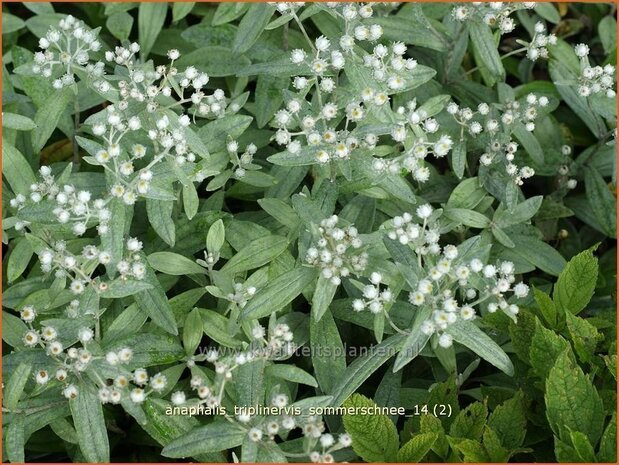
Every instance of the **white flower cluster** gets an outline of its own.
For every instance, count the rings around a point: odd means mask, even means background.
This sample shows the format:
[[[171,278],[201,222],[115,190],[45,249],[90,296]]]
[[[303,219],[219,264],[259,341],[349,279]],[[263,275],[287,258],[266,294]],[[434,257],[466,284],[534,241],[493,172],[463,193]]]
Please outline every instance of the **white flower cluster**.
[[[377,24],[366,24],[366,20],[370,19],[374,13],[373,8],[371,3],[362,3],[328,2],[324,4],[330,8],[332,13],[337,17],[343,19],[344,23],[344,33],[339,40],[339,45],[344,52],[354,54],[355,41],[365,41],[376,42],[383,36],[383,30],[381,26]]]
[[[91,129],[94,135],[102,138],[105,147],[97,152],[91,162],[103,166],[106,171],[111,174],[114,182],[110,188],[110,196],[121,199],[126,205],[133,205],[139,197],[148,195],[153,178],[155,166],[168,159],[180,167],[188,163],[196,162],[197,156],[190,150],[184,129],[192,123],[188,115],[177,116],[164,114],[154,122],[156,129],[149,130],[147,134],[154,147],[154,154],[151,160],[143,167],[136,171],[136,162],[146,157],[148,149],[140,144],[133,144],[129,153],[124,149],[121,141],[129,132],[141,130],[142,126],[141,120],[136,116],[125,118],[121,113],[127,106],[127,102],[120,102],[117,109],[113,104],[107,107],[106,121],[94,123]],[[200,169],[187,175],[190,179],[203,180],[205,175]]]
[[[418,282],[417,289],[410,293],[409,300],[416,307],[430,307],[432,311],[431,318],[423,322],[420,330],[426,335],[438,334],[438,344],[445,348],[452,345],[452,337],[444,331],[458,320],[470,320],[476,317],[476,307],[483,303],[488,312],[493,313],[500,309],[513,319],[519,310],[517,305],[508,303],[505,296],[509,291],[517,298],[526,297],[529,291],[528,285],[521,283],[515,284],[514,264],[510,262],[502,262],[495,265],[482,263],[480,259],[474,259],[467,263],[458,263],[458,249],[452,245],[448,245],[443,248],[442,254],[434,260],[428,260],[424,264],[425,277]]]
[[[357,275],[367,267],[368,253],[359,251],[364,244],[359,237],[357,229],[353,226],[343,227],[338,227],[339,218],[336,214],[321,221],[318,231],[320,237],[314,246],[307,249],[305,260],[310,265],[320,268],[323,277],[330,280],[335,285],[339,285],[342,278],[349,276],[352,273]]]
[[[286,14],[291,14],[296,13],[297,10],[304,6],[305,6],[305,2],[266,2],[270,5],[274,6],[277,10],[277,11],[283,15]]]
[[[83,377],[82,373],[88,371],[100,386],[99,397],[103,403],[109,402],[120,403],[122,393],[115,388],[121,389],[127,386],[130,379],[139,384],[146,370],[136,370],[133,376],[121,366],[130,362],[133,356],[133,351],[126,347],[114,352],[109,352],[103,357],[94,355],[87,347],[95,340],[95,332],[89,327],[85,326],[79,329],[77,333],[78,342],[66,348],[60,340],[64,335],[59,334],[57,328],[48,325],[36,330],[33,324],[38,314],[32,305],[22,307],[19,315],[28,327],[23,337],[24,344],[28,347],[42,347],[55,367],[48,369],[39,369],[35,375],[35,380],[38,385],[45,385],[51,382],[58,382],[63,386],[62,393],[67,399],[74,399],[80,394],[74,383]],[[92,363],[101,359],[107,366],[105,371],[109,376],[110,370],[117,371],[113,378],[113,387],[108,387],[109,383],[102,378],[102,370],[95,368]],[[106,393],[105,399],[102,392]]]
[[[246,286],[241,283],[234,283],[233,287],[235,292],[227,294],[227,300],[234,303],[238,305],[239,308],[244,308],[248,301],[254,296],[256,292],[256,288],[253,286]]]
[[[140,119],[136,116],[125,118],[121,112],[127,107],[121,102],[118,109],[113,104],[107,107],[106,121],[93,124],[92,133],[104,141],[104,148],[97,151],[92,162],[103,166],[106,171],[112,175],[114,182],[110,190],[110,195],[122,199],[124,203],[130,205],[135,203],[139,194],[147,194],[149,187],[149,182],[153,174],[147,169],[142,169],[138,175],[134,177],[135,162],[146,155],[146,148],[139,143],[132,146],[131,153],[127,154],[120,142],[130,132],[138,131],[142,126]]]
[[[192,370],[192,377],[190,381],[190,387],[196,394],[198,398],[190,399],[183,391],[177,391],[172,394],[171,400],[174,405],[182,405],[188,402],[195,402],[213,408],[220,406],[225,394],[225,386],[233,377],[233,372],[241,366],[258,359],[271,360],[281,360],[289,357],[295,349],[293,341],[294,335],[287,324],[276,324],[269,330],[268,337],[266,329],[257,323],[251,330],[253,341],[249,348],[245,351],[234,354],[226,354],[222,357],[217,349],[210,349],[203,355],[194,356],[187,362],[187,366]],[[205,379],[201,371],[194,371],[195,362],[204,360],[214,365],[215,376],[213,380]],[[236,419],[242,423],[248,423],[243,419]]]
[[[521,3],[515,2],[473,2],[454,7],[452,14],[455,19],[461,22],[479,19],[491,27],[495,27],[503,34],[512,32],[516,25],[514,21],[510,16],[514,12],[524,8],[531,9],[535,6],[535,2],[525,2]]]
[[[436,119],[429,117],[423,109],[418,109],[416,100],[411,100],[407,105],[398,107],[395,112],[394,119],[398,122],[391,131],[391,136],[395,142],[405,144],[405,149],[401,154],[391,158],[374,158],[372,167],[379,172],[400,173],[402,168],[411,173],[412,178],[420,183],[428,181],[430,174],[429,168],[423,164],[427,156],[431,154],[438,158],[446,156],[452,148],[453,142],[450,136],[443,134],[436,139],[433,135],[439,131],[440,126]],[[411,133],[415,135],[414,141],[410,147],[406,146]]]
[[[318,416],[303,416],[296,418],[286,415],[275,415],[257,420],[246,414],[237,415],[237,420],[243,424],[255,425],[248,430],[248,437],[253,442],[260,442],[266,439],[274,442],[276,435],[287,435],[291,430],[300,427],[304,437],[304,454],[308,456],[313,463],[334,463],[333,452],[348,447],[352,444],[352,439],[347,433],[340,434],[337,439],[331,434],[325,432],[324,422]],[[284,409],[289,403],[288,397],[284,394],[277,394],[272,399],[271,403],[274,408]]]
[[[326,163],[334,159],[344,159],[349,158],[351,150],[359,144],[353,137],[347,140],[348,132],[335,130],[331,126],[338,115],[340,108],[333,102],[323,103],[323,94],[328,95],[335,91],[336,81],[331,77],[322,75],[328,70],[332,70],[335,75],[343,68],[345,61],[343,54],[337,50],[330,51],[331,43],[325,36],[319,36],[313,44],[314,56],[311,60],[303,49],[293,50],[291,56],[292,62],[299,65],[304,64],[310,67],[313,77],[309,78],[298,76],[293,79],[293,86],[300,92],[298,97],[288,100],[286,108],[278,111],[274,118],[274,124],[278,129],[275,135],[276,142],[281,145],[285,145],[287,150],[294,155],[301,152],[303,139],[307,145],[315,149],[317,163]],[[303,98],[314,85],[319,99],[319,106],[317,114]],[[361,109],[355,115],[359,118],[363,117],[363,113]]]
[[[345,63],[345,59],[341,51],[331,49],[331,41],[324,36],[319,36],[313,43],[309,42],[313,50],[313,56],[309,56],[303,49],[294,49],[291,53],[291,62],[298,65],[307,65],[310,69],[315,78],[311,81],[307,80],[294,80],[294,87],[300,90],[306,89],[309,84],[315,83],[323,91],[328,92],[334,90],[334,83],[332,79],[328,77],[322,78],[323,74],[330,70],[336,72],[342,69]]]
[[[53,80],[53,87],[58,90],[75,83],[75,69],[91,72],[96,68],[87,66],[89,62],[91,53],[99,51],[102,45],[97,39],[97,34],[87,29],[84,23],[70,15],[59,21],[59,28],[50,28],[45,37],[39,38],[39,47],[44,51],[35,53],[32,71],[45,77],[54,77],[54,68],[58,66],[64,73]],[[96,69],[101,70],[101,66],[97,65]]]
[[[311,57],[304,49],[296,49],[291,52],[291,62],[308,67],[311,77],[297,76],[293,78],[293,86],[299,93],[298,97],[287,100],[286,107],[276,113],[273,123],[279,128],[274,137],[278,144],[285,145],[288,152],[298,154],[303,148],[303,142],[314,151],[316,163],[325,164],[333,161],[349,159],[355,149],[363,145],[373,147],[377,140],[376,135],[370,134],[362,142],[350,134],[350,122],[360,122],[366,114],[360,103],[351,103],[343,109],[338,106],[334,100],[328,101],[323,97],[334,92],[339,72],[343,69],[347,59],[344,54],[348,53],[354,58],[358,58],[354,50],[355,40],[376,42],[382,35],[382,27],[375,24],[366,27],[362,20],[372,17],[373,10],[370,4],[337,3],[326,3],[333,14],[343,19],[345,24],[345,31],[339,41],[340,50],[335,49],[328,38],[321,36],[314,41],[307,39],[312,51]],[[308,104],[304,98],[314,86],[319,103],[316,107]],[[345,110],[346,121],[343,130],[335,130],[340,110]],[[383,94],[382,103],[388,101],[387,95]]]
[[[253,341],[247,351],[221,357],[217,350],[211,349],[205,354],[204,359],[215,366],[215,377],[212,381],[205,378],[201,372],[192,370],[193,375],[190,381],[191,389],[196,392],[197,398],[189,398],[182,390],[172,393],[171,400],[174,405],[193,404],[203,404],[213,409],[222,405],[226,384],[232,380],[236,369],[259,358],[267,360],[276,360],[290,356],[294,349],[293,334],[287,324],[276,324],[269,330],[268,339],[266,329],[257,323],[251,330]],[[285,435],[299,427],[304,437],[304,454],[314,462],[334,462],[332,452],[351,445],[351,438],[346,434],[340,435],[337,441],[331,434],[325,433],[325,426],[319,417],[302,415],[297,417],[284,413],[274,413],[270,415],[252,415],[246,411],[242,411],[235,416],[225,414],[227,419],[245,429],[251,442],[274,441],[278,435]],[[289,405],[288,395],[281,393],[272,393],[271,406],[277,409],[283,409]],[[200,355],[187,362],[191,369]]]
[[[124,280],[131,278],[141,280],[145,277],[146,271],[146,267],[142,260],[142,257],[139,252],[142,251],[143,243],[136,238],[129,237],[126,242],[126,251],[128,252],[128,256],[118,262],[116,266],[117,270],[120,274],[120,278]]]
[[[613,88],[615,84],[615,74],[616,70],[615,66],[608,64],[604,66],[591,66],[588,58],[589,52],[589,47],[582,43],[575,46],[575,53],[580,59],[580,63],[581,73],[579,77],[579,84],[578,91],[579,95],[585,98],[596,94],[603,93],[609,98],[613,98],[617,95]]]
[[[345,118],[344,129],[340,130],[335,129],[334,124],[341,109],[335,103],[329,102],[323,106],[318,114],[313,113],[310,107],[299,99],[295,98],[289,101],[286,108],[278,111],[275,116],[274,123],[279,128],[275,135],[276,142],[286,146],[287,151],[293,154],[299,154],[304,147],[310,147],[314,153],[316,161],[322,165],[333,161],[349,159],[356,148],[363,147],[374,148],[378,138],[373,134],[369,134],[361,141],[352,135],[350,129],[351,123],[357,123],[363,120],[366,114],[363,105],[358,103],[349,103],[345,109]],[[385,102],[388,98],[384,93]]]
[[[534,34],[531,40],[531,42],[526,45],[527,52],[527,56],[531,61],[535,61],[539,58],[547,59],[549,55],[547,45],[557,45],[557,36],[551,33],[547,33],[546,26],[541,22],[537,22],[534,27]]]
[[[417,67],[417,61],[412,58],[404,58],[407,48],[405,44],[401,42],[393,42],[390,47],[382,44],[379,44],[374,47],[372,54],[368,54],[363,57],[364,66],[372,70],[372,75],[375,80],[379,82],[385,82],[389,90],[396,91],[403,89],[406,83],[405,78],[408,73]]]
[[[261,417],[253,417],[249,414],[244,412],[240,414],[235,418],[242,424],[251,426],[247,433],[249,440],[253,442],[260,442],[266,439],[273,441],[278,434],[283,435],[298,427],[297,422],[294,417],[287,415],[273,415],[265,418]],[[278,409],[282,409],[289,405],[289,400],[287,395],[283,394],[276,394],[271,401],[271,405]]]
[[[310,436],[310,438],[317,439],[317,444],[320,446],[320,450],[316,450],[309,453],[308,456],[313,463],[333,463],[335,460],[332,452],[352,446],[352,438],[347,433],[339,434],[337,442],[332,434],[321,432],[319,438],[314,438],[310,435],[318,433],[312,433],[315,431],[320,431],[320,427],[324,423],[317,421],[313,423],[309,422],[303,427],[303,431],[306,437]]]
[[[363,287],[362,294],[363,298],[353,300],[352,307],[354,311],[359,312],[368,309],[371,313],[376,314],[383,312],[385,305],[391,303],[393,300],[393,294],[389,288],[381,289],[382,275],[374,271],[370,276],[370,284],[368,284]]]
[[[232,168],[235,178],[239,179],[244,178],[248,170],[258,170],[262,167],[253,163],[253,158],[257,151],[256,145],[252,143],[248,144],[243,153],[239,156],[238,152],[239,150],[239,143],[235,140],[230,140],[227,144],[227,149],[232,164]]]
[[[408,244],[414,248],[416,254],[420,257],[427,255],[435,255],[439,254],[441,250],[438,243],[440,239],[440,231],[439,226],[433,213],[434,211],[430,204],[423,204],[416,209],[416,215],[422,223],[413,222],[413,215],[409,213],[394,217],[390,224],[385,225],[385,229],[389,238],[397,241],[404,245]]]
[[[152,129],[148,131],[148,137],[153,142],[157,154],[150,164],[149,169],[157,163],[155,160],[160,160],[169,154],[177,165],[182,165],[188,162],[194,162],[196,159],[196,155],[190,151],[184,129],[190,125],[191,121],[187,115],[180,116],[177,121],[171,121],[167,115],[162,115],[156,122],[156,129]]]
[[[75,255],[68,250],[65,241],[58,241],[53,244],[53,248],[46,248],[41,250],[38,254],[41,270],[46,273],[54,272],[57,278],[69,277],[70,281],[69,288],[73,294],[78,295],[83,293],[86,289],[86,285],[93,282],[91,275],[98,264],[109,264],[112,259],[111,254],[106,251],[99,251],[96,247],[91,245],[84,247],[81,254]]]
[[[516,124],[522,124],[526,130],[532,132],[535,128],[535,121],[538,116],[540,109],[548,106],[550,100],[546,97],[528,93],[524,102],[524,106],[518,101],[507,102],[500,110],[492,110],[488,104],[484,103],[480,104],[475,112],[468,107],[460,108],[454,101],[447,106],[447,110],[461,127],[462,135],[466,132],[472,136],[487,135],[487,141],[486,152],[481,155],[480,160],[481,165],[488,166],[501,161],[505,166],[506,173],[512,178],[517,185],[523,185],[523,180],[531,177],[535,174],[534,169],[528,166],[518,167],[514,162],[518,144],[511,139],[511,134]]]
[[[72,185],[67,184],[60,186],[53,175],[50,166],[41,166],[39,173],[41,177],[41,182],[35,183],[30,186],[30,193],[27,199],[23,194],[17,194],[15,198],[10,200],[10,207],[20,210],[30,203],[37,204],[45,200],[51,201],[55,204],[52,211],[59,224],[71,224],[73,233],[78,236],[83,235],[89,227],[96,223],[99,234],[106,234],[109,229],[108,225],[111,215],[106,206],[107,202],[103,199],[92,199],[91,192],[84,190],[78,190]],[[14,228],[18,231],[29,225],[27,221],[17,221]]]
[[[97,266],[110,264],[113,256],[107,251],[101,250],[94,245],[88,245],[83,247],[81,254],[75,255],[68,250],[65,241],[57,241],[52,248],[45,248],[38,253],[42,271],[48,273],[54,271],[57,278],[68,277],[71,281],[69,288],[73,294],[78,295],[83,293],[88,285],[94,285],[96,292],[104,292],[108,289],[109,284],[92,277]],[[143,279],[146,272],[146,267],[141,260],[141,256],[137,252],[141,251],[142,243],[134,238],[128,238],[126,245],[131,256],[118,262],[116,267],[121,279],[125,280],[129,278]]]
[[[174,61],[181,57],[178,50],[169,50],[167,56],[171,61],[169,65],[159,65],[153,71],[134,64],[134,55],[141,49],[137,43],[132,43],[129,48],[117,47],[114,52],[106,51],[106,61],[126,66],[130,79],[118,81],[118,90],[124,101],[133,100],[139,102],[146,102],[146,110],[152,113],[161,108],[171,108],[188,104],[194,106],[191,112],[194,116],[209,117],[220,117],[224,115],[228,106],[223,90],[217,89],[211,94],[207,95],[203,89],[209,81],[208,73],[201,72],[193,66],[187,66],[182,72],[174,66]]]
[[[564,164],[558,167],[558,173],[560,177],[558,181],[560,185],[563,185],[569,190],[575,189],[578,183],[576,179],[567,177],[570,173],[570,167],[566,164]],[[572,154],[572,148],[568,145],[563,145],[561,149],[562,154],[566,157],[566,163],[568,160],[571,161],[571,158],[567,158]]]
[[[161,393],[167,386],[167,377],[161,373],[150,377],[146,369],[139,368],[131,372],[120,374],[108,382],[98,390],[98,395],[99,399],[102,404],[117,404],[124,400],[129,400],[136,404],[142,404],[151,393]],[[121,362],[122,350],[118,353],[112,352],[106,353],[106,360],[109,365],[116,366]]]

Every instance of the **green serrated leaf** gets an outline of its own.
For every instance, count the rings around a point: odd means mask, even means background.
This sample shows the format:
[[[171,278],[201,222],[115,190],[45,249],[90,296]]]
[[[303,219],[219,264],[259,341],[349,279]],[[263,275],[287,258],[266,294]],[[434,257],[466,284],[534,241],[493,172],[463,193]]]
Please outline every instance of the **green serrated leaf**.
[[[556,305],[562,310],[576,315],[586,307],[594,293],[598,274],[598,263],[597,259],[593,254],[593,249],[588,249],[576,255],[570,260],[562,271],[554,288],[553,295],[553,299]]]
[[[597,443],[603,431],[603,421],[605,416],[602,401],[596,389],[580,367],[576,365],[570,356],[570,352],[566,349],[557,358],[547,378],[545,395],[546,415],[550,425],[555,434],[563,440],[567,441],[569,437],[568,430],[581,432],[593,443]]]
[[[397,431],[394,424],[386,415],[364,414],[346,414],[342,417],[345,430],[352,437],[352,448],[365,462],[386,462],[395,461],[398,456],[398,449],[399,443]],[[371,400],[359,394],[355,394],[343,403],[343,407],[354,409],[370,408],[376,405]]]

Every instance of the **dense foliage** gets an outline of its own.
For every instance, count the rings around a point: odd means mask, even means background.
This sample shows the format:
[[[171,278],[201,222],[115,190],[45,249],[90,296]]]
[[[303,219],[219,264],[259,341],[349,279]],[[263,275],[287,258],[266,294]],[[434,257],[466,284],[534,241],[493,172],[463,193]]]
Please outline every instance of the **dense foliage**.
[[[206,462],[244,461],[489,462],[616,461],[616,184],[615,7],[607,4],[495,3],[307,3],[112,3],[3,4],[3,315],[3,460],[89,462],[187,460]]]

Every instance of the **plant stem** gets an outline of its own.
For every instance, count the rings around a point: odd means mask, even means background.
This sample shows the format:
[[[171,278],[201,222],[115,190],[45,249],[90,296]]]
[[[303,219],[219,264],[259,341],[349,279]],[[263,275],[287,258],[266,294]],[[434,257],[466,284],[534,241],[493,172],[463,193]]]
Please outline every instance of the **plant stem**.
[[[72,160],[74,169],[77,169],[80,163],[79,151],[79,147],[77,143],[76,135],[78,131],[80,123],[80,113],[79,102],[77,93],[76,92],[74,103],[74,129],[72,145],[73,151],[73,158]]]
[[[509,57],[527,50],[526,46],[521,48],[517,49],[515,49],[500,57],[502,61],[503,60]],[[471,74],[476,71],[479,70],[479,66],[474,66],[476,67],[472,68],[464,73],[467,75]]]

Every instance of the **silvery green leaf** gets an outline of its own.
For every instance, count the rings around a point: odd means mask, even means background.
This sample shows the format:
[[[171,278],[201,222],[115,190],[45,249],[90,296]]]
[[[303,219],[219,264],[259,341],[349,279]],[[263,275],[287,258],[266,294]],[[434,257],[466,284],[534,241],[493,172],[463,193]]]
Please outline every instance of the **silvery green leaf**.
[[[607,184],[594,167],[585,167],[585,185],[587,197],[590,207],[594,215],[604,232],[610,237],[616,237],[616,199],[613,195]]]
[[[194,416],[176,415],[169,415],[173,404],[162,399],[152,398],[147,398],[144,404],[144,411],[148,420],[146,424],[142,425],[143,429],[160,444],[164,446],[168,444],[177,438],[181,437],[186,433],[199,425],[199,421]],[[220,462],[224,461],[223,455],[218,453],[197,454],[196,459],[205,462]]]
[[[508,375],[512,376],[514,371],[512,362],[503,349],[471,321],[460,320],[446,328],[446,332],[452,336],[455,341],[467,347],[482,358],[496,367]]]
[[[148,256],[148,262],[154,269],[160,272],[171,275],[177,275],[202,274],[206,273],[205,269],[199,265],[193,260],[172,252],[156,252]]]
[[[166,457],[177,458],[185,458],[194,456],[205,453],[223,451],[240,445],[248,432],[236,425],[223,420],[219,420],[193,429],[177,439],[173,440],[163,448],[162,455]]]
[[[109,462],[110,458],[109,442],[101,403],[93,387],[88,384],[80,383],[77,386],[78,392],[77,397],[69,402],[80,449],[85,458],[90,462]]]
[[[14,246],[7,260],[7,280],[11,282],[20,277],[27,267],[34,253],[31,243],[25,238],[15,241]]]
[[[210,227],[206,238],[206,247],[209,252],[215,253],[219,252],[224,244],[225,240],[225,228],[222,220],[220,218]]]
[[[54,93],[37,111],[34,120],[37,130],[32,133],[32,144],[34,152],[40,152],[56,128],[62,115],[66,110],[69,104],[75,97],[71,87],[67,87]]]
[[[279,310],[291,302],[316,278],[317,272],[315,269],[301,266],[294,269],[281,275],[275,279],[264,288],[257,292],[243,309],[241,316],[241,320],[247,320],[261,318]]]
[[[280,236],[271,235],[257,239],[239,251],[222,267],[222,271],[229,273],[236,273],[257,268],[271,261],[285,250],[288,246],[288,240]]]
[[[7,112],[3,112],[2,117],[2,122],[3,128],[19,130],[20,131],[29,131],[35,129],[37,126],[35,122],[29,118],[25,116],[13,113]]]
[[[281,364],[275,364],[267,367],[265,371],[266,375],[286,380],[295,383],[303,384],[315,387],[319,386],[313,376],[307,372],[293,365]]]
[[[195,2],[174,2],[172,8],[173,22],[178,22],[189,14],[190,14],[195,5]]]
[[[198,210],[199,206],[199,197],[196,189],[192,181],[182,188],[183,206],[188,219],[191,220],[196,214]]]
[[[339,406],[365,382],[372,374],[401,349],[405,341],[406,336],[400,334],[396,334],[386,339],[378,345],[374,346],[372,351],[355,359],[346,369],[335,385],[332,388],[329,394],[333,396],[331,406]]]
[[[2,147],[2,168],[3,174],[11,188],[16,194],[20,193],[24,195],[30,191],[30,186],[37,181],[30,165],[24,156],[13,146],[6,141]]]
[[[325,277],[321,274],[318,278],[311,302],[312,308],[311,312],[313,317],[316,321],[319,321],[327,310],[337,290],[338,286],[332,283],[330,279]]]
[[[5,436],[5,452],[10,462],[17,463],[25,463],[25,450],[26,440],[25,425],[26,415],[22,413],[16,414],[6,428],[4,436]]]
[[[32,366],[28,364],[22,363],[17,366],[17,367],[12,373],[7,382],[4,391],[4,396],[3,403],[6,408],[11,409],[15,409],[23,392],[32,370]]]
[[[469,21],[470,40],[473,46],[477,51],[481,60],[480,67],[484,67],[494,78],[501,79],[505,76],[505,70],[497,48],[496,40],[489,26],[481,21]]]
[[[138,30],[140,42],[141,56],[145,59],[149,54],[154,44],[162,29],[167,13],[167,2],[159,3],[140,3],[138,11]]]
[[[120,298],[129,296],[148,289],[152,289],[153,286],[149,283],[135,280],[127,280],[119,278],[107,284],[108,285],[107,289],[101,293],[101,297],[106,298]]]
[[[265,27],[269,22],[275,10],[272,5],[262,4],[251,4],[239,25],[232,45],[232,50],[234,54],[240,54],[245,52],[250,49],[252,45],[256,42],[262,33]]]
[[[475,228],[483,229],[488,227],[490,224],[490,219],[481,213],[473,210],[458,208],[446,208],[442,215],[456,223]]]
[[[409,334],[405,340],[400,351],[397,356],[393,367],[393,371],[396,372],[400,370],[418,356],[430,339],[430,335],[424,334],[421,330],[422,323],[431,317],[431,309],[427,307],[424,307],[416,314],[414,322]]]

